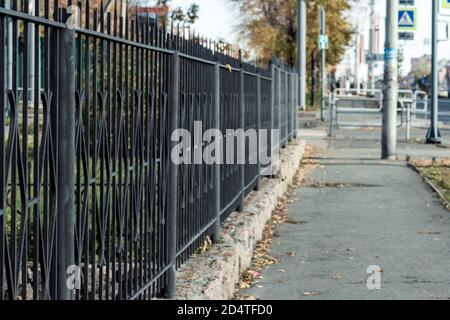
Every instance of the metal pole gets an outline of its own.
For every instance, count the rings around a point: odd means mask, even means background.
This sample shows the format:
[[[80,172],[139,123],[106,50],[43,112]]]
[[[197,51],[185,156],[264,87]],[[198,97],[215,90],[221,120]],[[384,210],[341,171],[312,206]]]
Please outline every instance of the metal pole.
[[[215,194],[214,192],[215,200],[214,198],[215,206],[214,211],[215,209],[216,220],[214,226],[214,230],[213,241],[217,243],[220,239],[221,223],[221,215],[220,217],[221,209],[221,200],[220,189],[221,185],[220,180],[220,172],[221,166],[218,161],[214,166],[214,178]],[[214,128],[220,130],[220,64],[216,62],[214,73]],[[222,146],[221,144],[218,152],[222,153]],[[217,157],[216,155],[216,160],[217,158],[221,159],[221,156]]]
[[[412,104],[407,104],[406,106],[407,110],[406,121],[406,141],[409,142],[410,142],[410,138],[411,124],[411,112]]]
[[[360,35],[358,30],[355,34],[355,59],[354,84],[356,92],[356,96],[360,94],[360,79],[359,75],[360,59]],[[357,30],[359,29],[359,25],[357,25]]]
[[[297,138],[298,134],[299,125],[299,115],[296,108],[295,110],[295,119],[294,124],[295,124],[294,128],[295,128],[294,134],[294,138]],[[295,76],[295,80],[296,86],[298,86],[300,81],[299,79],[299,75],[298,74]],[[296,106],[297,106],[299,102],[299,99],[298,90],[295,96],[296,102]]]
[[[298,32],[297,37],[298,59],[298,74],[299,78],[298,89],[298,94],[299,100],[297,106],[302,110],[306,110],[306,75],[307,77],[306,68],[306,37],[307,13],[306,4],[305,0],[298,0],[298,8],[297,12],[298,16]]]
[[[438,7],[439,9],[438,0],[432,0],[432,64],[432,70],[431,111],[431,120],[430,127],[427,133],[426,142],[432,144],[440,144],[442,141],[440,132],[438,128],[438,92],[439,88],[438,77],[438,43]]]
[[[244,85],[244,81],[245,79],[244,70],[242,66],[239,72],[240,85],[239,96],[240,102],[239,106],[239,110],[240,128],[245,131],[245,108]],[[240,164],[240,179],[241,185],[239,206],[238,211],[243,213],[244,209],[245,189],[245,164]],[[241,149],[242,155],[245,155],[245,140],[240,142]]]
[[[311,88],[311,104],[314,108],[316,105],[316,95],[317,89],[316,91],[317,81],[317,74],[318,70],[317,65],[317,51],[313,50],[311,58],[311,81],[312,79]]]
[[[258,139],[257,148],[257,183],[256,190],[259,190],[260,186],[261,178],[261,165],[260,161],[261,145],[260,133],[261,127],[261,77],[258,73],[257,80],[257,141]]]
[[[376,30],[375,23],[376,23],[375,19],[375,0],[371,0],[370,7],[370,25],[371,23],[369,38],[369,53],[372,58],[373,59],[373,55],[375,54],[375,28]],[[375,64],[374,60],[370,61],[369,62],[368,83],[368,88],[372,90],[375,88],[374,83],[374,70]]]
[[[398,90],[397,67],[397,54],[398,32],[398,0],[388,0],[386,8],[386,36],[384,60],[385,60],[384,82],[383,119],[382,142],[382,159],[394,159],[396,156],[397,132],[397,110]]]
[[[271,72],[271,80],[272,78],[271,85],[271,129],[275,129],[275,102],[275,74],[276,70],[275,69],[275,65],[273,61],[272,61],[270,66]]]
[[[326,71],[326,50],[321,50],[321,92],[320,111],[321,121],[324,121],[325,95],[327,90]],[[326,32],[325,11],[322,5],[319,7],[320,13],[320,30],[321,34],[325,34]]]
[[[275,66],[273,58],[270,66],[271,70],[271,80],[272,78],[271,85],[271,122],[270,129],[272,130],[276,129],[275,126],[275,71]],[[273,146],[273,142],[271,138],[270,151],[270,156],[271,158],[274,153]],[[270,135],[271,137],[271,132]]]
[[[170,196],[168,212],[168,255],[170,266],[168,273],[167,287],[165,289],[165,297],[170,299],[175,297],[176,293],[176,267],[177,245],[177,232],[178,190],[178,166],[174,161],[170,161],[169,180],[169,198]],[[170,126],[171,132],[179,128],[179,74],[180,64],[179,54],[177,51],[172,54],[171,63],[170,86],[171,89],[170,100]],[[176,147],[177,141],[171,141],[170,143],[172,151]]]
[[[299,121],[299,117],[298,119],[299,115],[297,113],[295,116],[295,132],[294,137],[296,138],[298,137]],[[300,98],[297,93],[297,95],[295,96],[297,103],[297,105]],[[299,75],[297,73],[297,80],[294,82],[298,84],[298,79]],[[298,94],[298,91],[297,92]]]
[[[331,73],[330,78],[330,85],[329,104],[329,123],[328,136],[331,137],[333,136],[333,110],[335,82],[335,73],[334,69]]]
[[[6,50],[7,54],[7,68],[6,66],[7,72],[7,88],[12,90],[13,63],[13,58],[12,60],[13,50],[13,37],[12,26],[13,24],[12,19],[7,19],[7,46]],[[6,9],[10,9],[12,8],[11,4],[11,0],[6,0],[5,3],[5,7]],[[8,109],[9,111],[9,106]]]
[[[278,79],[277,86],[277,92],[278,100],[277,98],[278,112],[278,128],[280,133],[280,137],[279,150],[280,152],[283,144],[284,136],[282,121],[282,114],[281,95],[281,70],[278,66],[277,71],[277,76],[278,74],[277,81]]]
[[[57,272],[58,276],[57,285],[57,300],[71,300],[73,297],[73,291],[69,289],[67,275],[68,267],[74,265],[75,237],[75,219],[74,215],[75,195],[74,190],[75,158],[75,56],[74,52],[75,34],[73,30],[67,29],[60,29],[59,34],[59,79],[65,79],[58,83],[59,96],[58,107],[58,168],[57,191],[58,225],[58,235]]]
[[[286,132],[286,138],[284,146],[286,147],[288,144],[289,139],[290,141],[289,122],[289,107],[290,109],[289,102],[289,74],[287,71],[285,74],[285,88],[284,92],[285,96],[285,120],[286,126],[285,124]]]
[[[290,84],[292,89],[291,92],[292,105],[291,124],[291,139],[295,139],[296,137],[296,119],[298,116],[298,102],[296,98],[298,93],[299,92],[295,89],[298,87],[298,83],[296,80],[297,73],[294,73],[290,75]]]
[[[40,63],[35,61],[35,49],[36,51],[35,44],[35,24],[28,24],[28,38],[26,43],[29,47],[29,56],[28,58],[29,62],[28,83],[33,84],[35,83],[35,63]],[[28,99],[30,103],[34,103],[34,96],[35,98],[34,89],[34,84],[29,89],[29,94]],[[28,10],[30,15],[35,15],[35,10],[34,3],[30,1]],[[36,89],[39,90],[39,88]]]

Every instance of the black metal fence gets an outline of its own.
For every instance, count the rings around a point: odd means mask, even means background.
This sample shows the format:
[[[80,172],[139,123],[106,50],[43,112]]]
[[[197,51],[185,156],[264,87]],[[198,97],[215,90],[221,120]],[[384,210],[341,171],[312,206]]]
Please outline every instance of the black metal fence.
[[[247,160],[265,151],[271,155],[293,138],[297,129],[296,98],[297,75],[289,67],[274,63],[269,70],[262,70],[243,62],[230,51],[185,31],[159,29],[147,19],[136,20],[131,16],[90,8],[88,0],[76,4],[81,18],[75,29],[68,28],[66,12],[57,1],[33,1],[37,12],[29,14],[29,1],[12,0],[12,8],[5,8],[5,0],[0,0],[0,224],[0,299],[147,299],[157,296],[173,296],[175,289],[175,269],[188,259],[208,237],[217,241],[221,222],[236,210],[243,210],[243,197],[259,186],[263,166],[259,164],[176,164],[170,159],[176,143],[170,140],[174,129],[199,130],[194,123],[200,120],[202,133],[211,128],[230,129],[281,129],[280,144],[256,155],[246,150]],[[193,154],[204,147],[193,140],[191,147]]]

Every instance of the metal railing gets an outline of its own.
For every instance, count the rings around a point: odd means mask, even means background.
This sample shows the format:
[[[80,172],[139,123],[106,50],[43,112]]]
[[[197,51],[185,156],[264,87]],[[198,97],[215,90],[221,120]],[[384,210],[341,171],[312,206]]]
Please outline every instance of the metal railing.
[[[221,222],[237,209],[242,210],[245,195],[258,187],[263,167],[258,159],[258,164],[212,164],[175,165],[170,156],[175,146],[170,134],[179,127],[194,132],[195,121],[201,121],[203,132],[209,128],[232,129],[281,129],[280,145],[265,151],[271,155],[295,136],[297,125],[297,76],[292,68],[274,62],[269,70],[263,70],[243,62],[230,51],[222,49],[218,45],[179,30],[164,30],[128,15],[121,17],[117,12],[107,13],[101,8],[91,9],[88,1],[78,8],[82,18],[75,31],[68,27],[65,10],[56,1],[45,0],[42,9],[32,16],[22,10],[15,0],[12,9],[6,9],[0,0],[0,48],[5,48],[10,27],[14,40],[21,36],[28,40],[29,26],[34,30],[33,46],[24,46],[20,56],[18,42],[12,41],[12,57],[0,50],[0,69],[9,63],[23,74],[19,78],[16,71],[9,80],[3,71],[0,81],[0,299],[100,299],[147,299],[159,296],[173,297],[175,293],[175,270],[188,259],[208,237],[218,241]],[[35,56],[34,83],[28,82],[30,56]],[[195,151],[203,147],[193,142],[190,148]],[[256,157],[246,149],[246,158]],[[28,99],[31,91],[35,98]]]
[[[357,89],[337,89],[333,95],[329,97],[329,108],[331,105],[331,116],[334,117],[336,125],[342,127],[376,127],[381,126],[381,117],[383,110],[383,94],[381,90],[373,89],[355,90]],[[398,112],[399,116],[398,127],[407,126],[407,136],[409,136],[409,131],[411,127],[415,126],[415,121],[418,116],[422,116],[427,117],[428,111],[428,98],[426,93],[421,91],[405,90],[398,90]],[[340,115],[346,115],[380,115],[374,120],[378,120],[378,124],[373,122],[373,118],[371,123],[366,124],[361,122],[360,118],[346,122],[342,122]]]

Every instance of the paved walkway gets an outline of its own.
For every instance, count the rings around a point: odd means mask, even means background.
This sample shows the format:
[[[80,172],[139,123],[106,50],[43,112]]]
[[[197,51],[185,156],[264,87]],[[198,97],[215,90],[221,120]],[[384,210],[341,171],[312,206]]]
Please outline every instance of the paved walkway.
[[[310,129],[302,133],[317,150],[316,157],[320,165],[309,174],[307,185],[296,190],[293,194],[294,203],[288,206],[288,215],[291,223],[282,223],[278,228],[271,255],[280,258],[281,262],[270,267],[262,272],[263,279],[259,280],[258,286],[241,292],[262,299],[450,299],[450,213],[442,206],[440,201],[416,172],[406,166],[404,162],[384,162],[379,160],[379,142],[366,140],[357,135],[367,134],[358,130],[338,132],[339,139],[327,140],[320,129]],[[372,265],[380,266],[381,270],[381,290],[368,290],[367,285],[367,268]],[[449,151],[433,148],[422,148],[418,155],[438,153],[439,156],[450,156]],[[400,151],[405,154],[416,147],[407,146]]]

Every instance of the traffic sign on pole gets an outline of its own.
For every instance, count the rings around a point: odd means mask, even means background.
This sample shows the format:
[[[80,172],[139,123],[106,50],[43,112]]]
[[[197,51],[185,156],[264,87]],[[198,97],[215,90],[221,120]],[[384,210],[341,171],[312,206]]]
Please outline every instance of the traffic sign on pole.
[[[384,54],[367,54],[366,56],[366,60],[367,62],[371,62],[384,61]]]
[[[440,14],[444,16],[450,16],[450,0],[440,0],[439,11]]]
[[[412,32],[399,32],[399,40],[403,40],[408,41],[414,40],[414,33]]]
[[[406,6],[406,5],[409,6],[414,6],[415,2],[414,0],[399,0],[399,5]]]
[[[328,35],[324,34],[320,35],[319,36],[319,49],[322,50],[327,50],[329,47],[329,40]]]
[[[417,26],[417,13],[416,8],[400,8],[398,12],[398,27],[399,31],[402,31],[415,30]]]

